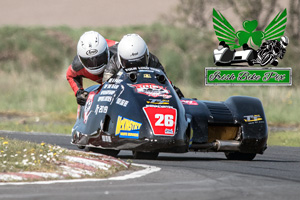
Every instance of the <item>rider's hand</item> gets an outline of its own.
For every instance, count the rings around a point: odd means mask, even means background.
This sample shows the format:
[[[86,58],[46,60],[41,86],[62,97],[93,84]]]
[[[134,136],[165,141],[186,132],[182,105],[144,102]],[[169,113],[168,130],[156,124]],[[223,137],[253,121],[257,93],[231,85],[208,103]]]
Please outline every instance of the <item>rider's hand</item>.
[[[77,103],[82,106],[84,106],[86,102],[88,96],[88,92],[83,90],[84,89],[79,89],[76,94]]]

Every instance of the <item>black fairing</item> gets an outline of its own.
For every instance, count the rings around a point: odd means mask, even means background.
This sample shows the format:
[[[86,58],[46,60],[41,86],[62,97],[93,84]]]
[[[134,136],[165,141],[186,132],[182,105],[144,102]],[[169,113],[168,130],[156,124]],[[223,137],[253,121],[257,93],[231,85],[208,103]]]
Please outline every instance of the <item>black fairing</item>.
[[[234,116],[234,117],[241,126],[242,142],[240,147],[240,151],[246,153],[262,153],[266,148],[266,144],[268,136],[268,129],[267,122],[263,107],[261,102],[259,99],[252,97],[234,96],[227,99],[225,103],[231,110]],[[256,114],[256,119],[252,118],[252,114],[255,117]]]
[[[240,127],[241,137],[237,138],[241,143],[238,151],[245,153],[262,153],[266,148],[266,143],[268,135],[267,123],[262,104],[260,100],[256,98],[245,96],[232,96],[224,102],[205,101],[189,99],[182,99],[182,101],[186,100],[195,102],[199,105],[192,105],[184,104],[187,115],[191,117],[191,126],[193,133],[192,143],[204,144],[208,142],[208,126],[235,126]]]
[[[188,141],[186,137],[186,131],[188,127],[188,123],[185,116],[185,110],[172,86],[165,77],[164,73],[160,70],[146,67],[135,71],[125,72],[122,68],[117,74],[111,78],[100,88],[100,86],[93,86],[87,89],[90,93],[86,105],[81,107],[79,116],[73,129],[73,137],[78,132],[87,136],[77,144],[99,146],[103,148],[108,148],[124,150],[159,151],[186,152],[188,147]],[[147,106],[158,111],[162,109],[170,109],[176,113],[176,123],[174,136],[170,136],[163,133],[162,136],[155,135],[144,110]],[[124,127],[128,132],[124,137],[117,133],[122,122]],[[130,126],[136,126],[139,130],[130,132]],[[133,137],[128,135],[133,133]],[[162,120],[161,123],[167,123]]]

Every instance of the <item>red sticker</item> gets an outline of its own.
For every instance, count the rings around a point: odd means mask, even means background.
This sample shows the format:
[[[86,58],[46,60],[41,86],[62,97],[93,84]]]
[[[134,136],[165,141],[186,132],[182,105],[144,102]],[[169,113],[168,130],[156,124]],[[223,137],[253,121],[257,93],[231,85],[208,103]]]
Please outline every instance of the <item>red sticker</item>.
[[[198,105],[198,103],[196,101],[192,100],[181,100],[182,104],[189,105]]]
[[[93,91],[91,92],[90,92],[87,100],[85,105],[84,112],[84,123],[86,123],[91,112],[90,110],[92,105],[95,94],[95,92]]]
[[[153,97],[162,97],[168,99],[172,97],[170,94],[170,91],[165,87],[151,83],[143,83],[139,84],[133,84],[132,87],[134,87],[137,93],[138,93]]]
[[[173,108],[155,107],[144,107],[143,109],[151,126],[154,135],[163,136],[174,136],[175,134],[177,118],[177,110]]]

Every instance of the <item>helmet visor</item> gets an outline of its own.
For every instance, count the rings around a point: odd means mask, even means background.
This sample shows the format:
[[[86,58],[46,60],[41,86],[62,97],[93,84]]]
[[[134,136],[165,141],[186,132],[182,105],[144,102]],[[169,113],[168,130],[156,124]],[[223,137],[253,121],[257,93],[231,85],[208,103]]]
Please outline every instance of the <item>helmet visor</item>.
[[[125,59],[120,56],[120,60],[122,65],[124,68],[137,67],[148,66],[148,56],[146,52],[144,55],[138,58],[134,59]]]
[[[108,60],[108,51],[107,48],[104,52],[98,55],[91,57],[86,58],[79,56],[79,58],[84,66],[85,67],[92,70],[95,69],[97,69],[107,64]]]
[[[285,48],[287,47],[288,43],[283,41],[281,41],[282,46]]]

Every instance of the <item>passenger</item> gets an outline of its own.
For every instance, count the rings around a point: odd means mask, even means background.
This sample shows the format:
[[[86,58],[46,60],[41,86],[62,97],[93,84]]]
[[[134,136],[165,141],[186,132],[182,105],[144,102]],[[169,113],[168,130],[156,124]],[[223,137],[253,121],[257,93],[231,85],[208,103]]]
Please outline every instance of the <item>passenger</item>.
[[[116,41],[106,39],[101,35],[97,32],[93,31],[88,31],[83,34],[80,38],[77,45],[77,54],[74,58],[72,63],[67,70],[66,77],[69,83],[75,94],[77,101],[78,105],[85,105],[88,96],[88,92],[84,90],[83,85],[83,78],[87,78],[96,82],[102,84],[103,73],[106,66],[110,58],[116,51]]]
[[[154,68],[157,68],[161,70],[165,73],[164,67],[161,64],[156,56],[149,52],[146,42],[137,34],[126,34],[121,40],[117,46],[117,53],[112,56],[110,60],[105,69],[103,77],[103,82],[107,81],[109,78],[118,72],[120,68],[124,68],[137,67],[146,66]],[[173,85],[174,88],[180,98],[184,97],[180,89]]]

